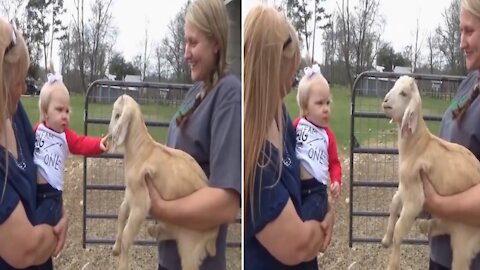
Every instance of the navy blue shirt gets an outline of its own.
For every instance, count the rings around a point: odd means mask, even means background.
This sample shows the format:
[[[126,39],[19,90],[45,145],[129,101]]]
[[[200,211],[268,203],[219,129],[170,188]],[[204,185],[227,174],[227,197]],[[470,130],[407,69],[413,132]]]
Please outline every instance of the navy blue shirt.
[[[33,161],[34,141],[34,135],[32,127],[24,110],[23,106],[19,102],[17,111],[13,117],[12,124],[17,143],[18,158],[16,160],[12,155],[8,154],[8,159],[9,165],[7,181],[5,186],[5,168],[6,149],[0,145],[0,186],[1,190],[5,187],[5,192],[0,204],[0,224],[3,224],[9,217],[19,203],[22,203],[29,221],[33,224],[37,223],[33,219],[36,206],[36,167]],[[45,270],[49,270],[53,269],[52,261],[49,259],[43,265],[30,267],[26,269]],[[5,270],[16,269],[7,264],[1,257],[0,259],[0,269]]]
[[[277,148],[267,141],[261,154],[264,160],[269,160],[268,164],[262,168],[257,168],[253,192],[254,204],[252,207],[248,201],[246,208],[245,225],[244,248],[244,254],[245,270],[282,269],[317,269],[317,265],[304,263],[294,266],[288,266],[283,264],[273,257],[265,247],[256,239],[255,235],[259,232],[269,223],[277,218],[287,203],[290,198],[298,214],[300,211],[301,202],[300,175],[300,165],[295,156],[295,149],[296,135],[291,121],[286,113],[284,137],[284,144],[282,166],[281,173],[278,168],[279,153]],[[253,211],[253,220],[252,217],[252,209]]]
[[[446,111],[442,119],[439,136],[448,141],[459,144],[467,148],[480,160],[480,127],[478,117],[480,114],[480,97],[477,97],[465,112],[461,125],[457,120],[452,118],[452,110],[454,110],[469,99],[473,89],[479,80],[479,71],[471,71],[459,86],[456,96],[449,107]],[[449,235],[435,236],[430,240],[431,252],[431,260],[446,267],[451,267],[452,259],[452,253]],[[471,264],[470,269],[480,269],[480,255],[477,254]]]

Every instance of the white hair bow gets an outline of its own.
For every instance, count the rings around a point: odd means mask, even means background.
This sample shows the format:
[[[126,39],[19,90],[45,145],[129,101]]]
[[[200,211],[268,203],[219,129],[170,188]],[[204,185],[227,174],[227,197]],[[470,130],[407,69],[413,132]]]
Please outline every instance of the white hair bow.
[[[48,73],[47,76],[47,80],[49,84],[51,84],[58,81],[61,82],[62,82],[63,78],[62,79],[62,75],[58,74]]]
[[[310,67],[308,67],[304,68],[304,72],[307,77],[307,78],[311,78],[313,75],[317,74],[321,74],[321,70],[319,65],[317,64],[315,64]]]

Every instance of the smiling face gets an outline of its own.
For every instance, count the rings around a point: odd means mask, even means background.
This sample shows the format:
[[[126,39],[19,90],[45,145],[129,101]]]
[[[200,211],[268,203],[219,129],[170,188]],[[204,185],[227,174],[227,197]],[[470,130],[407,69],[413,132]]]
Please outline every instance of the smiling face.
[[[480,69],[480,19],[476,17],[471,13],[463,8],[462,8],[460,12],[460,25],[461,37],[460,48],[464,51],[465,55],[466,66],[469,71],[476,70]]]
[[[192,81],[205,81],[215,68],[217,56],[219,49],[217,42],[210,38],[208,38],[206,34],[198,29],[195,25],[187,20],[185,24],[185,48],[184,57],[191,69],[191,77]]]

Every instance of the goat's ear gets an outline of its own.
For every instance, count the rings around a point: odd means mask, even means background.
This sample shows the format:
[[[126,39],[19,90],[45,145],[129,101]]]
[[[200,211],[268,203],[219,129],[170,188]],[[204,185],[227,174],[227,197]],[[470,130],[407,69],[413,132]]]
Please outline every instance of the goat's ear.
[[[417,127],[418,119],[418,115],[416,102],[412,99],[409,103],[403,115],[401,126],[401,134],[409,133],[411,134],[415,133]]]
[[[118,146],[123,144],[126,138],[128,132],[128,128],[130,123],[131,114],[131,110],[127,109],[128,105],[124,103],[120,116],[116,122],[112,130],[112,139],[115,146]]]

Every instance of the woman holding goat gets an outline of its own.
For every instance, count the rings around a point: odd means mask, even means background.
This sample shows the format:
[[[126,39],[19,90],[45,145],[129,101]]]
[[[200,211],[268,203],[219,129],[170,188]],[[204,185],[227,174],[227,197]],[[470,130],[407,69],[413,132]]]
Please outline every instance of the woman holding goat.
[[[208,187],[202,188],[190,195],[177,200],[167,201],[163,200],[151,182],[147,181],[152,204],[150,212],[153,216],[161,220],[200,230],[205,230],[221,225],[216,247],[216,255],[205,259],[199,269],[206,270],[226,270],[226,239],[228,223],[235,221],[239,211],[241,190],[241,85],[238,79],[228,71],[227,62],[228,14],[223,0],[196,0],[189,6],[185,20],[185,58],[191,67],[191,77],[195,84],[188,92],[183,103],[170,123],[166,145],[187,152],[198,162],[208,177]],[[159,269],[175,270],[180,269],[180,260],[175,241],[161,241],[159,245]]]
[[[0,133],[0,253],[0,269],[4,270],[13,269],[37,269],[48,270],[53,269],[51,256],[56,256],[63,248],[67,227],[67,221],[64,214],[54,227],[46,224],[36,225],[37,221],[35,217],[36,201],[36,167],[33,161],[34,144],[35,140],[32,127],[20,100],[21,95],[26,89],[25,79],[29,65],[29,56],[25,42],[20,31],[3,19],[0,19]]]
[[[479,85],[480,73],[480,2],[476,0],[461,0],[460,23],[461,39],[460,48],[465,51],[466,65],[469,72],[467,77],[460,85],[455,98],[447,110],[443,117],[440,130],[440,137],[447,140],[467,147],[476,157],[480,159],[480,128],[478,120],[480,113]],[[429,181],[424,181],[424,188],[426,200],[424,208],[433,215],[443,218],[461,221],[476,226],[480,226],[480,185],[475,186],[464,192],[451,196],[440,196],[434,189]],[[430,242],[431,249],[430,270],[443,270],[450,269],[452,261],[452,253],[449,236],[438,236],[432,238]],[[472,261],[471,269],[480,269],[480,255]]]
[[[245,235],[244,240],[245,270],[266,269],[318,269],[316,258],[319,252],[325,250],[330,241],[333,224],[333,212],[329,206],[322,222],[315,220],[304,220],[302,213],[302,204],[300,174],[300,165],[295,155],[296,133],[282,99],[291,91],[292,83],[300,62],[299,43],[296,32],[283,14],[272,7],[260,5],[251,10],[247,15],[244,28],[245,108],[244,116],[245,134],[245,148],[244,152],[245,174]]]

